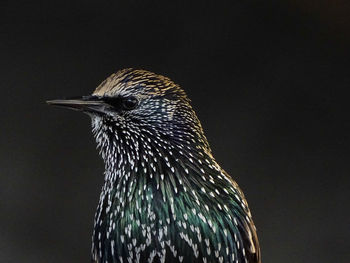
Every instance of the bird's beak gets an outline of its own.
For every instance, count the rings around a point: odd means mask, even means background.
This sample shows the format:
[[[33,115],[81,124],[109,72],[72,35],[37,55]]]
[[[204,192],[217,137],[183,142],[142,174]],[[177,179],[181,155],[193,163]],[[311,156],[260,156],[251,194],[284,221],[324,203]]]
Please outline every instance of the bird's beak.
[[[88,113],[104,113],[105,109],[109,107],[109,105],[107,104],[102,100],[95,96],[82,96],[84,97],[63,99],[51,100],[45,101],[50,105],[71,109],[73,110],[82,111]]]

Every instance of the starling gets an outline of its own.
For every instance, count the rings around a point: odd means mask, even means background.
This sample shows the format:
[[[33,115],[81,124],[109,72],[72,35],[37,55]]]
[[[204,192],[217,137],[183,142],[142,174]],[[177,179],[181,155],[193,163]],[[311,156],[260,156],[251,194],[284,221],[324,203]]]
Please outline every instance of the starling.
[[[124,69],[110,76],[99,85],[91,96],[84,96],[79,98],[47,101],[49,104],[81,111],[88,114],[92,121],[92,130],[105,165],[104,182],[95,216],[92,240],[92,261],[101,263],[128,262],[208,262],[257,263],[261,262],[260,250],[255,227],[245,197],[235,181],[215,161],[201,125],[183,89],[168,78],[145,70]]]

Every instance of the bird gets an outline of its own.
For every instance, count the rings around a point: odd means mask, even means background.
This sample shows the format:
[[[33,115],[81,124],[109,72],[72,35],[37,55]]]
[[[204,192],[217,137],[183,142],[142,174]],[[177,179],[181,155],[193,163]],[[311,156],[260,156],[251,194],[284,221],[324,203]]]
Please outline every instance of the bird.
[[[222,169],[215,159],[200,122],[185,91],[177,84],[167,77],[146,70],[126,68],[111,75],[99,85],[91,95],[66,99],[49,100],[48,104],[80,111],[91,116],[92,131],[97,143],[97,148],[105,164],[104,181],[94,219],[91,254],[92,262],[100,263],[127,262],[173,263],[177,262],[190,263],[204,262],[261,263],[261,255],[257,232],[245,196],[234,179]]]

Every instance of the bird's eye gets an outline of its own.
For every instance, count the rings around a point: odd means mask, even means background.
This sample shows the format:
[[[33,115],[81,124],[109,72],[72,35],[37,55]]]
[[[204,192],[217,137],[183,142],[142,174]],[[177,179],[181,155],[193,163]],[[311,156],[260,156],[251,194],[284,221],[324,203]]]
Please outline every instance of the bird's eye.
[[[138,104],[138,102],[137,98],[133,97],[127,97],[122,100],[122,105],[125,110],[131,110],[136,108]]]

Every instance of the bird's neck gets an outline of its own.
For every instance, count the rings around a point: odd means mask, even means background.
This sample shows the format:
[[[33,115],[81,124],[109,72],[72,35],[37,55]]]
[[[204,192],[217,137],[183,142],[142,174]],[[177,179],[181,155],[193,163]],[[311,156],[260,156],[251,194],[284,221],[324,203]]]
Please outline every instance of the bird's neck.
[[[107,147],[101,148],[101,154],[105,163],[105,181],[106,187],[113,187],[134,182],[143,181],[144,184],[159,185],[161,181],[175,180],[178,184],[191,171],[191,176],[201,175],[203,169],[219,169],[212,156],[206,142],[187,138],[176,137],[175,139],[168,135],[162,136],[158,133],[157,137],[150,133],[145,135],[133,136],[127,133],[120,132],[113,137]],[[176,185],[172,185],[176,191]]]
[[[200,189],[199,185],[214,185],[217,178],[213,178],[212,174],[222,170],[212,156],[209,146],[200,126],[195,128],[189,127],[173,127],[165,132],[158,130],[147,129],[147,127],[133,127],[133,129],[121,129],[121,127],[112,127],[94,124],[100,129],[95,129],[94,132],[100,153],[105,163],[105,180],[104,191],[109,191],[124,188],[129,190],[129,195],[133,193],[135,187],[149,187],[157,191],[163,186],[168,189],[168,193],[162,193],[175,195],[177,191],[189,189]]]
[[[118,198],[122,202],[134,201],[140,198],[147,198],[148,194],[156,194],[158,198],[168,202],[172,199],[188,197],[195,202],[201,202],[210,196],[221,199],[223,195],[216,195],[220,188],[226,191],[232,191],[226,187],[232,183],[232,179],[222,170],[213,157],[207,141],[199,122],[195,121],[193,125],[181,126],[181,123],[173,123],[164,130],[151,128],[147,126],[121,127],[117,122],[113,124],[117,126],[110,126],[99,123],[100,119],[96,119],[93,123],[93,131],[102,157],[105,163],[105,180],[100,199],[100,209],[105,209],[103,203],[108,195],[109,205]]]

